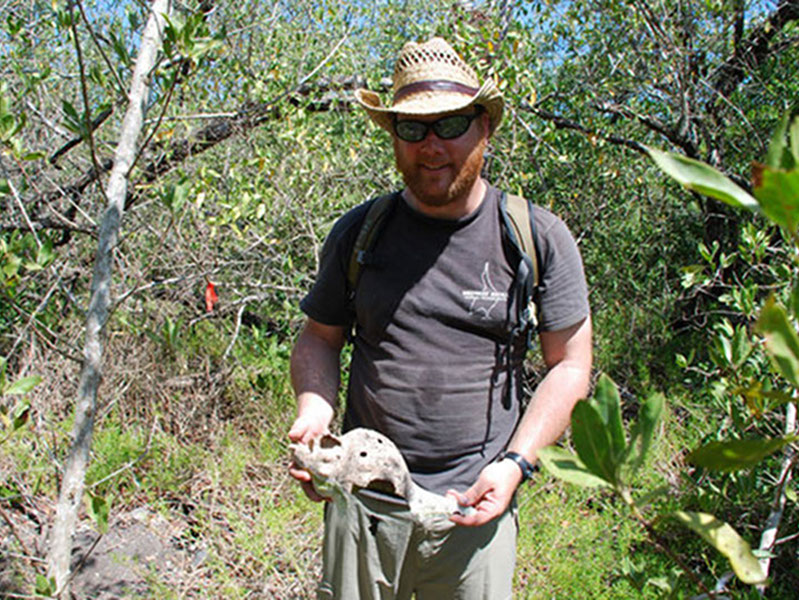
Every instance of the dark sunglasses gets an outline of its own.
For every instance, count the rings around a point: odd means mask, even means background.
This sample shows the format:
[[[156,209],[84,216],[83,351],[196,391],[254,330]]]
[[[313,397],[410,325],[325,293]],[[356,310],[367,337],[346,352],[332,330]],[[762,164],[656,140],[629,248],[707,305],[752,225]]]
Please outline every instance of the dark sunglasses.
[[[453,115],[444,117],[432,122],[427,122],[411,120],[394,120],[394,131],[401,140],[408,142],[419,142],[425,139],[430,129],[441,139],[448,140],[456,138],[462,135],[469,129],[471,122],[483,112],[479,104],[477,112],[467,115]]]

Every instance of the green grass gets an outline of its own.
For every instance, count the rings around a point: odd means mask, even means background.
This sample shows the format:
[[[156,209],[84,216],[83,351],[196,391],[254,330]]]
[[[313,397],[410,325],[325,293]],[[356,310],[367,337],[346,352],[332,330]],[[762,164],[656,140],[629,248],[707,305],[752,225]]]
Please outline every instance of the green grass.
[[[621,574],[621,565],[632,549],[643,543],[645,535],[641,527],[629,519],[621,518],[607,493],[578,488],[554,481],[542,474],[537,482],[522,491],[519,497],[519,513],[520,529],[515,587],[519,598],[537,599],[564,598],[601,598],[614,599],[659,597],[648,593],[639,593]],[[656,561],[651,565],[658,569],[663,566]]]

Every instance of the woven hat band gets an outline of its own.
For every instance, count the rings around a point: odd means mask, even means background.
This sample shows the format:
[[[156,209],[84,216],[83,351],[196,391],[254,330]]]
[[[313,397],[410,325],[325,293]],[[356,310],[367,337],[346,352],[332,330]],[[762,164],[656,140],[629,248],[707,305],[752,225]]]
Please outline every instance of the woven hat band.
[[[442,80],[430,80],[426,81],[421,81],[406,85],[401,88],[394,94],[393,103],[396,104],[402,99],[410,95],[421,92],[434,91],[453,92],[473,96],[479,92],[479,88],[472,87],[452,81]]]

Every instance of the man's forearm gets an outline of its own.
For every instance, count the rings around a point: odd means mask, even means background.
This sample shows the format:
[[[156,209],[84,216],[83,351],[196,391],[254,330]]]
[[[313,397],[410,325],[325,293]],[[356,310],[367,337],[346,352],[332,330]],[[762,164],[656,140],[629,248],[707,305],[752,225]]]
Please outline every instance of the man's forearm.
[[[588,375],[581,369],[562,365],[558,365],[549,372],[539,385],[524,414],[507,449],[520,453],[531,462],[535,462],[538,450],[555,442],[562,434],[569,424],[572,410],[578,400],[585,397],[588,385]]]
[[[291,356],[291,383],[298,401],[298,415],[301,416],[304,411],[316,409],[323,400],[331,409],[335,409],[337,393],[340,383],[340,352],[343,338],[336,329],[309,323],[303,330],[296,343]]]
[[[586,396],[589,388],[592,358],[591,354],[591,326],[590,319],[586,319],[583,323],[576,327],[572,333],[561,340],[558,333],[542,335],[542,347],[545,358],[551,366],[548,372],[537,388],[508,446],[508,450],[520,453],[531,462],[536,461],[538,450],[555,442],[562,434],[569,424],[572,411],[576,402]]]

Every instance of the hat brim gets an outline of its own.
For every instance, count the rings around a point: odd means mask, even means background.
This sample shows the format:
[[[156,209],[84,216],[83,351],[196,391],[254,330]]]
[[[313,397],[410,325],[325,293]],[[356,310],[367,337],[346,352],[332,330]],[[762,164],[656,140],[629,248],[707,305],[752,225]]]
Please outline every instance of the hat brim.
[[[380,97],[375,92],[364,89],[357,89],[354,96],[358,102],[365,110],[374,123],[389,132],[393,132],[393,119],[396,114],[428,115],[456,111],[477,104],[484,107],[489,117],[489,135],[493,134],[501,122],[504,108],[504,99],[492,80],[487,80],[474,96],[453,92],[430,91],[417,93],[410,95],[391,106],[383,106]]]

